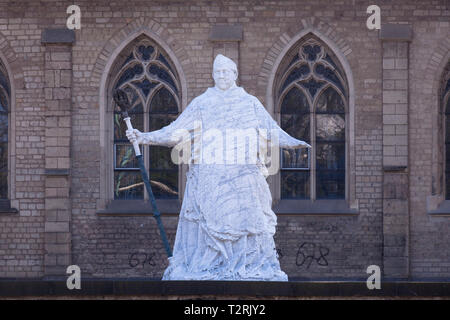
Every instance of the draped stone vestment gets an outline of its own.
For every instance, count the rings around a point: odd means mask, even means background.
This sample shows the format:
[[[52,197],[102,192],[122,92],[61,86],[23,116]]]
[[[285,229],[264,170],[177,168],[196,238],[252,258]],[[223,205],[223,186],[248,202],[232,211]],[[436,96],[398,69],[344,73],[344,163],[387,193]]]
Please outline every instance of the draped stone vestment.
[[[162,280],[253,280],[286,281],[288,276],[280,269],[273,238],[277,219],[271,208],[272,197],[266,180],[267,172],[262,155],[258,153],[256,161],[252,163],[202,163],[202,152],[212,149],[210,143],[219,143],[217,151],[224,147],[224,161],[226,161],[225,151],[229,152],[231,147],[238,154],[243,152],[249,157],[249,140],[244,143],[226,143],[225,132],[229,129],[245,129],[254,130],[258,133],[265,129],[269,134],[271,129],[277,133],[280,147],[287,148],[296,148],[305,147],[305,143],[290,136],[278,126],[256,97],[250,95],[241,87],[234,86],[225,91],[215,88],[208,88],[204,93],[193,100],[174,122],[160,130],[144,133],[144,144],[174,146],[180,141],[173,133],[182,128],[193,133],[200,123],[203,134],[211,129],[220,131],[224,135],[223,143],[216,140],[204,138],[201,144],[195,142],[195,134],[191,135],[193,143],[184,197],[179,219],[173,253]],[[267,142],[272,135],[266,134]]]

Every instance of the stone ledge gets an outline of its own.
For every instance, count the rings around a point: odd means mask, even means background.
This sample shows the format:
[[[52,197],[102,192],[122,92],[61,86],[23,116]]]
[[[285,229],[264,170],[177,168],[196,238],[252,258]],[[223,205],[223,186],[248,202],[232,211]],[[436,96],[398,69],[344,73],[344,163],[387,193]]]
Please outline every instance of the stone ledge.
[[[42,31],[41,38],[41,43],[44,44],[65,44],[72,45],[75,41],[75,34],[74,30],[67,29],[61,28],[63,29],[45,29]]]
[[[383,171],[386,172],[406,172],[407,168],[407,166],[402,166],[388,165],[384,165],[383,167]]]
[[[379,32],[379,39],[385,41],[393,40],[394,41],[412,41],[412,35],[413,37],[412,28],[410,25],[402,24],[383,24],[385,25],[381,25],[381,28]]]
[[[70,169],[45,169],[44,174],[48,176],[69,176],[70,174]]]
[[[296,215],[339,215],[356,215],[359,213],[357,209],[352,208],[348,205],[347,201],[342,199],[330,200],[317,200],[313,201],[309,200],[283,199],[273,206],[273,211],[278,215],[287,215],[291,214]]]
[[[0,215],[14,215],[19,213],[18,209],[11,207],[11,203],[9,199],[0,199]]]
[[[401,281],[389,280],[382,281],[380,290],[369,290],[366,285],[366,281],[299,281],[277,282],[243,281],[163,281],[152,279],[139,278],[125,279],[81,279],[81,290],[69,290],[66,286],[66,279],[53,280],[33,279],[0,279],[0,297],[53,296],[112,296],[155,296],[159,297],[180,296],[213,296],[246,297],[250,296],[261,297],[358,297],[364,296],[381,297],[450,297],[450,281]]]
[[[153,209],[151,204],[149,201],[139,200],[111,200],[108,204],[105,209],[97,211],[97,215],[114,216],[122,216],[145,215],[153,215]],[[179,214],[181,207],[181,202],[177,199],[157,199],[156,202],[158,209],[161,214]]]
[[[243,39],[243,29],[242,25],[214,25],[211,29],[209,36],[209,40],[212,41],[242,41]]]
[[[431,216],[437,216],[435,217],[442,216],[450,216],[450,200],[443,200],[435,210],[428,210],[428,214]]]

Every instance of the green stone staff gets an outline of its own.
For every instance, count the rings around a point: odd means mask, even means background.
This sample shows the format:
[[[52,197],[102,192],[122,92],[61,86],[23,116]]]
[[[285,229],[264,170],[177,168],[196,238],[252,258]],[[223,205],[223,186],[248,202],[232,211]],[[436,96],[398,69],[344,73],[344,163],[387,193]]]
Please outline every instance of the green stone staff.
[[[145,186],[153,208],[153,215],[156,220],[159,229],[163,244],[167,253],[168,257],[172,257],[172,252],[169,245],[163,225],[160,217],[160,213],[157,207],[155,198],[153,194],[152,190],[146,170],[144,166],[142,155],[140,151],[139,144],[134,140],[133,145],[136,157],[138,161],[139,166],[143,180]],[[115,92],[113,97],[121,112],[122,117],[125,122],[127,126],[128,130],[133,130],[133,128],[127,111],[130,107],[127,94],[123,90],[117,89]]]

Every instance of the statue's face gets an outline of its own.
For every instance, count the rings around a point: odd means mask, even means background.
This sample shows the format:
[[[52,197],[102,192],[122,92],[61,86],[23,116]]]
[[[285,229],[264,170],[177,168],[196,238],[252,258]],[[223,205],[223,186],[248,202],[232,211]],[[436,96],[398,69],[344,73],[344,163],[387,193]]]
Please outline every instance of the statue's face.
[[[222,90],[226,90],[230,88],[235,82],[237,78],[237,75],[233,69],[226,65],[220,65],[216,67],[214,67],[213,73],[213,77],[215,82],[215,86],[220,89]]]

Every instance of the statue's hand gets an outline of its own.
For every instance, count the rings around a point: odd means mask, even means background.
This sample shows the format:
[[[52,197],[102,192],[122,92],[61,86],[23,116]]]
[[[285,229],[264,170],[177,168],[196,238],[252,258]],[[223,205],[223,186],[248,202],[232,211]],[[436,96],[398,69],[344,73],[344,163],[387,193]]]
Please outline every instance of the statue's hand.
[[[126,131],[126,135],[130,142],[133,143],[134,143],[136,140],[138,144],[142,144],[144,139],[144,134],[138,130],[136,129],[132,129],[134,130],[128,130]]]
[[[119,107],[120,107],[122,112],[124,112],[128,110],[130,106],[127,94],[126,93],[126,92],[120,89],[115,90],[115,91],[113,96],[114,100]]]

